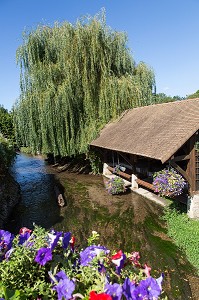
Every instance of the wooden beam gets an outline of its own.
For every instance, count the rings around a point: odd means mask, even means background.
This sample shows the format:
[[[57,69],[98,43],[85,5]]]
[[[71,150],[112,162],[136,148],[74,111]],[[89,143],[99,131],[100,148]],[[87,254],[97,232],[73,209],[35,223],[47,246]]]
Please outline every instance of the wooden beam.
[[[115,173],[116,176],[117,174],[121,176],[130,181],[131,181],[131,175],[125,173],[121,171],[117,171],[119,172]],[[108,165],[107,169],[112,172],[114,172],[114,168],[109,166]]]
[[[176,169],[177,169],[178,172],[182,174],[181,175],[189,182],[190,185],[191,183],[191,179],[187,173],[186,174],[186,170],[185,172],[181,167],[176,164],[176,162],[171,160],[170,162],[171,166],[172,166]]]
[[[170,161],[179,162],[180,161],[189,160],[190,159],[190,155],[180,155],[182,156],[177,156],[172,158]]]
[[[190,178],[190,193],[192,194],[196,189],[196,158],[195,151],[196,134],[195,134],[190,138],[189,143],[189,147],[190,159],[187,165],[187,170],[186,172]]]
[[[133,167],[132,162],[128,159],[124,153],[118,152],[118,153],[122,158],[123,156],[123,158],[129,165]]]
[[[153,191],[155,191],[155,186],[154,188],[153,184],[147,182],[140,179],[136,179],[137,184],[147,188]]]

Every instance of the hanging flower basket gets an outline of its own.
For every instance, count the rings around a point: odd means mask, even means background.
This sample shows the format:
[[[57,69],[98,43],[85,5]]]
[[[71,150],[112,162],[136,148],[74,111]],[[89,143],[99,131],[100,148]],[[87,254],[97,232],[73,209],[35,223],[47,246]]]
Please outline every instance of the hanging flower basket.
[[[125,184],[123,179],[117,176],[116,176],[112,178],[106,183],[106,188],[109,194],[115,195],[116,194],[124,193],[126,191]]]
[[[156,192],[163,196],[175,196],[179,195],[183,192],[184,186],[185,188],[186,182],[185,180],[175,169],[171,168],[166,168],[158,172],[154,173],[153,178],[153,185],[155,188],[155,192]]]

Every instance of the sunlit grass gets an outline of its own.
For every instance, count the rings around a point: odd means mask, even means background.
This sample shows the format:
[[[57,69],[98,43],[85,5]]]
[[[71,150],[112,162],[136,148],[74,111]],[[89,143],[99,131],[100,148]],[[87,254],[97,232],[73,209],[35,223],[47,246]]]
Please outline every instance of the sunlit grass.
[[[197,270],[197,271],[199,275],[199,246],[198,248],[199,242],[199,221],[191,219],[189,219],[186,213],[180,213],[176,211],[178,210],[172,209],[167,209],[165,212],[164,218],[167,222],[168,228],[168,234],[174,241],[177,246],[184,251],[187,257],[187,258],[190,262]]]

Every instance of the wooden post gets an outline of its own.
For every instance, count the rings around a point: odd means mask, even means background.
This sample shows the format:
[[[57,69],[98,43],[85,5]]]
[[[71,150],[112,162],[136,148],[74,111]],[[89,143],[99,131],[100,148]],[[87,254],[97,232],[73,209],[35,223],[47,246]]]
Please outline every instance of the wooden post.
[[[190,194],[192,195],[196,189],[196,161],[195,148],[196,136],[195,134],[190,138],[189,143],[189,152],[190,158],[187,165],[187,170],[186,172],[188,176],[190,179]]]

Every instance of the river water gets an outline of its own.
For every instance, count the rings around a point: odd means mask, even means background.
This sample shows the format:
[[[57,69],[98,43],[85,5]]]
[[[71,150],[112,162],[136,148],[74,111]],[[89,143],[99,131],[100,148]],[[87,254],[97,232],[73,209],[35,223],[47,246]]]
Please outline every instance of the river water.
[[[44,160],[38,157],[32,157],[28,156],[21,154],[23,155],[18,155],[15,163],[12,169],[12,172],[16,181],[20,184],[22,199],[20,203],[16,206],[13,213],[12,218],[9,223],[10,228],[14,233],[18,233],[19,229],[24,226],[28,227],[32,229],[34,223],[40,225],[45,228],[49,228],[58,221],[59,215],[59,209],[56,204],[55,200],[54,189],[54,174],[48,174],[47,171]]]
[[[164,272],[165,278],[164,289],[170,299],[188,300],[189,299],[198,300],[199,296],[195,290],[195,285],[199,284],[198,277],[194,274],[195,272],[187,261],[185,257],[173,243],[167,235],[165,223],[159,217],[164,214],[162,207],[132,192],[128,192],[124,195],[116,196],[108,195],[104,185],[104,179],[100,176],[87,175],[70,173],[63,172],[59,173],[53,168],[47,165],[43,159],[39,157],[31,157],[20,153],[17,158],[12,170],[13,175],[20,185],[21,189],[22,199],[20,203],[16,206],[6,228],[12,232],[17,234],[21,227],[25,226],[31,229],[34,227],[34,223],[48,229],[53,228],[57,230],[70,231],[75,235],[78,244],[82,245],[86,244],[86,239],[91,233],[93,229],[99,232],[101,237],[100,242],[111,249],[127,251],[140,251],[143,264],[146,262],[152,267],[152,275],[158,277],[161,272]],[[54,188],[56,184],[65,197],[66,205],[62,208],[57,205],[57,201]]]

